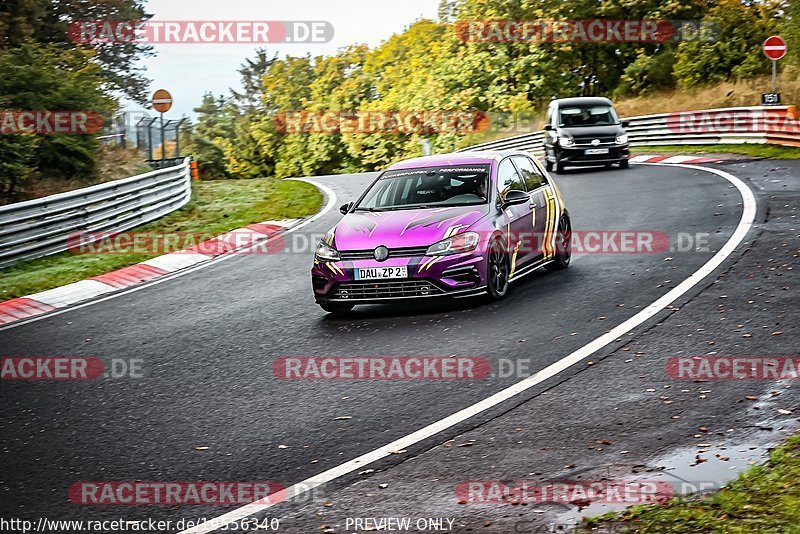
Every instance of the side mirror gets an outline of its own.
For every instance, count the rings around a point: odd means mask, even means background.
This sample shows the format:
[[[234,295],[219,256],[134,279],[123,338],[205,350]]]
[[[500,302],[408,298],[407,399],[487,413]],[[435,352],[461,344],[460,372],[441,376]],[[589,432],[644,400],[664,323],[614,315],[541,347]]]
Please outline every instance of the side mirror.
[[[347,203],[342,205],[339,209],[340,213],[343,215],[347,214],[353,206],[353,202],[349,202]]]
[[[622,120],[621,122],[621,126],[624,128],[628,128],[630,125],[630,121],[628,120]]]
[[[509,190],[505,195],[501,202],[501,209],[504,209],[509,206],[521,204],[530,201],[530,196],[526,192],[518,190]]]
[[[548,124],[550,123],[544,125],[544,130],[547,131],[551,131],[554,129],[552,125],[552,124]]]

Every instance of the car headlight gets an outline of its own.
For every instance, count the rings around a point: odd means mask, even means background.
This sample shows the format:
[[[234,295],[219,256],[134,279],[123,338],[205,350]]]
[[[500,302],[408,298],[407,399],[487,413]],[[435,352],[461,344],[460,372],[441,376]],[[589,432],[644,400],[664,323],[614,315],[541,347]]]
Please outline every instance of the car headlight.
[[[479,241],[479,234],[475,232],[465,232],[454,236],[431,245],[425,253],[429,256],[457,254],[472,251],[476,249]]]
[[[338,251],[323,241],[320,241],[316,249],[316,256],[321,259],[329,261],[338,261],[341,259]]]
[[[624,144],[628,143],[628,136],[627,134],[623,134],[623,135],[616,137],[615,142],[616,140],[616,144]]]
[[[559,136],[558,139],[559,145],[563,147],[569,147],[574,145],[575,143],[573,138],[569,137]]]

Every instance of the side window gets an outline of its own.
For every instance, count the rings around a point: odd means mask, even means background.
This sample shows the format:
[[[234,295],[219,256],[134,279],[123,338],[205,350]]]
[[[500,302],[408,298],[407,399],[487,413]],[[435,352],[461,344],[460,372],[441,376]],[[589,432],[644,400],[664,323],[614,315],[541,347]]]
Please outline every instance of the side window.
[[[513,158],[522,175],[522,178],[528,190],[531,191],[546,184],[546,180],[540,170],[535,166],[531,160],[524,156],[514,156]]]
[[[505,158],[500,164],[498,171],[498,178],[497,180],[499,196],[501,199],[510,190],[517,190],[524,191],[526,190],[521,178],[518,173],[510,158]]]

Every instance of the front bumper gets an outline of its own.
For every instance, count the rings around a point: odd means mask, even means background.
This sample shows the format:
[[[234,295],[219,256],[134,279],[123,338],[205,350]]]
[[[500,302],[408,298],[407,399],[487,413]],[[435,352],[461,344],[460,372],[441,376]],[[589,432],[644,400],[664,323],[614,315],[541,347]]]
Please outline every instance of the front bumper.
[[[372,259],[330,262],[315,258],[311,273],[315,301],[323,303],[345,303],[362,304],[442,297],[466,297],[484,293],[486,288],[485,256],[483,251],[477,250],[472,252],[447,256],[436,256],[392,257],[382,262]],[[392,267],[408,266],[408,277],[401,279],[356,280],[354,272],[359,268]]]
[[[629,159],[629,145],[614,145],[607,147],[596,147],[598,148],[608,148],[608,154],[587,154],[585,150],[595,148],[590,146],[584,146],[559,149],[558,157],[560,162],[565,165],[572,165],[576,166],[585,165],[597,165],[609,163],[614,163]]]

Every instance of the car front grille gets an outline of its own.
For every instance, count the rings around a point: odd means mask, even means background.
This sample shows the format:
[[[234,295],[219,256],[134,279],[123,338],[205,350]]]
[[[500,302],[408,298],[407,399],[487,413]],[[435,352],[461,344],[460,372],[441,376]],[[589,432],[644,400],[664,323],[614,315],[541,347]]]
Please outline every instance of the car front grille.
[[[593,137],[588,137],[576,138],[574,139],[576,146],[594,146],[590,144],[594,139],[598,139],[601,144],[614,144],[616,139],[614,136],[607,136],[597,137],[591,136]]]
[[[424,256],[429,246],[424,246],[420,247],[401,247],[389,249],[389,258],[396,257],[403,257]],[[366,250],[360,250],[340,251],[340,256],[343,261],[350,261],[368,259],[374,259],[374,249],[368,249]]]
[[[339,284],[334,291],[332,298],[337,299],[355,300],[390,299],[405,297],[423,297],[445,293],[442,289],[426,280],[416,279],[418,280],[380,281],[348,282]]]

